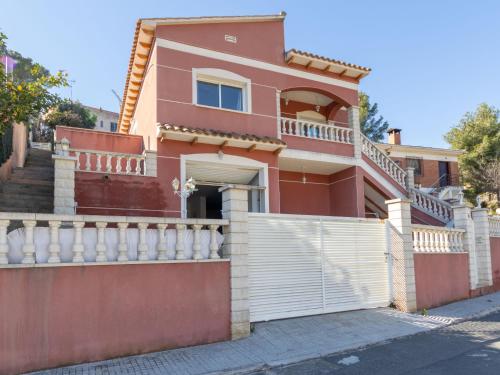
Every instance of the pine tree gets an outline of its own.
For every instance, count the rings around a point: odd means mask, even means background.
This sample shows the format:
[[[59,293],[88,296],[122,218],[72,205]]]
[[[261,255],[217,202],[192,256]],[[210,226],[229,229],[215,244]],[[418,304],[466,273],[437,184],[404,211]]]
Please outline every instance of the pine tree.
[[[378,103],[371,104],[369,96],[365,93],[360,91],[359,94],[359,102],[360,122],[361,132],[367,137],[374,142],[379,142],[384,139],[384,135],[388,128],[390,124],[381,116],[377,116],[378,112]]]

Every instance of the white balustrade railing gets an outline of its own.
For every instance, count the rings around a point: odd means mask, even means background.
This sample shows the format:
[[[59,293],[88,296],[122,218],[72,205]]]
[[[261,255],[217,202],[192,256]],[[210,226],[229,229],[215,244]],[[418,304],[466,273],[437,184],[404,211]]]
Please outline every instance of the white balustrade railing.
[[[103,151],[76,149],[70,149],[70,155],[76,157],[76,165],[75,169],[78,171],[104,173],[110,174],[133,175],[146,175],[145,166],[145,154],[133,154],[119,153]]]
[[[413,245],[414,251],[418,253],[453,253],[466,252],[468,249],[464,249],[463,238],[465,230],[461,229],[450,228],[422,225],[412,225]]]
[[[406,185],[407,175],[405,171],[394,161],[388,156],[386,152],[377,147],[372,141],[362,134],[361,133],[362,148],[362,152],[379,167],[383,170],[397,183],[401,186],[406,189]]]
[[[114,216],[13,213],[1,212],[0,217],[0,267],[8,267],[15,264],[60,263],[90,263],[143,262],[177,260],[219,259],[219,251],[223,238],[218,228],[229,224],[229,220],[193,219],[185,219],[154,217],[136,217]],[[21,221],[23,227],[7,232],[9,225]]]
[[[313,139],[340,143],[353,144],[353,133],[351,128],[343,127],[333,125],[282,117],[280,119],[280,130],[282,135],[289,135]]]
[[[488,218],[489,222],[489,232],[491,237],[500,237],[500,216],[491,216]]]
[[[410,188],[409,191],[410,198],[412,201],[412,205],[444,223],[448,223],[453,217],[453,213],[452,206],[447,202],[435,197],[432,195],[425,193],[418,189]]]

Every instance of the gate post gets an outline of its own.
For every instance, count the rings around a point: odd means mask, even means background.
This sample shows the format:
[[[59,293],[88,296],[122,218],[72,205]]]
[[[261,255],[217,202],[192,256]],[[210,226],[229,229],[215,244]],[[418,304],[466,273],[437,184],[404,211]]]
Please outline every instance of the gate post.
[[[412,312],[417,310],[416,299],[415,270],[414,266],[412,233],[411,218],[411,200],[404,199],[395,199],[386,201],[388,208],[388,219],[393,228],[390,241],[392,248],[391,254],[393,262],[392,263],[394,303],[398,309],[407,312]]]
[[[489,231],[488,209],[484,208],[474,208],[471,212],[474,227],[476,254],[476,261],[478,282],[477,287],[480,288],[487,288],[493,285],[491,259],[491,255]]]
[[[54,160],[54,213],[57,214],[75,215],[75,175],[76,157],[69,156],[69,141],[64,137],[60,142],[56,144],[55,149],[56,154],[52,155],[52,159]]]
[[[229,220],[229,225],[224,228],[224,240],[222,252],[224,258],[230,258],[231,309],[231,336],[233,340],[245,337],[250,334],[249,308],[248,281],[248,192],[251,187],[244,185],[225,185],[218,190],[222,193],[222,217]]]
[[[473,290],[477,289],[478,285],[478,274],[476,254],[476,244],[474,222],[473,222],[470,208],[464,205],[454,206],[453,211],[454,227],[460,229],[464,229],[465,231],[463,240],[464,248],[469,254],[469,271],[470,289]]]

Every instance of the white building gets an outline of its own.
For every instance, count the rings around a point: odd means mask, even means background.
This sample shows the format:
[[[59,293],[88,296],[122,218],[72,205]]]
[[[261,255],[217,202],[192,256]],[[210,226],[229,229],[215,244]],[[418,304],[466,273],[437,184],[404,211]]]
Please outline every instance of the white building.
[[[118,113],[106,110],[99,108],[88,106],[85,105],[84,107],[97,117],[94,130],[100,131],[117,132],[117,125],[119,117]]]

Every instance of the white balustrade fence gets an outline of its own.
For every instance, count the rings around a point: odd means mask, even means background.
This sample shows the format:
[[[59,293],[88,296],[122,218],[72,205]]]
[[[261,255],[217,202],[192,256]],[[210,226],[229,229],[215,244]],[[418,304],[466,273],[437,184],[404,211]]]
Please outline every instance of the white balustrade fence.
[[[362,152],[371,160],[378,166],[388,174],[396,182],[401,186],[406,189],[406,183],[407,175],[405,171],[382,150],[377,147],[372,141],[365,136],[361,134],[362,146]]]
[[[489,228],[490,236],[493,237],[500,237],[500,216],[491,216],[487,219],[489,219]]]
[[[453,213],[452,206],[448,203],[437,198],[429,194],[425,193],[418,189],[410,188],[409,190],[411,201],[412,199],[412,205],[420,209],[431,216],[445,223],[449,222],[453,218]]]
[[[463,238],[465,230],[461,229],[457,229],[422,225],[413,225],[412,227],[413,243],[414,251],[420,253],[451,253],[466,252],[468,249],[464,249]]]
[[[224,238],[218,231],[219,227],[230,224],[227,220],[193,219],[160,218],[156,217],[135,217],[113,216],[0,213],[0,266],[7,266],[11,264],[62,263],[126,262],[131,261],[137,262],[150,261],[219,259],[218,253]],[[24,227],[7,232],[8,226],[21,221]],[[48,227],[42,225],[48,222]]]
[[[74,149],[70,149],[70,155],[76,157],[76,165],[75,169],[78,171],[104,173],[110,174],[133,175],[146,175],[145,166],[145,154],[129,154],[104,151]]]
[[[287,118],[280,118],[280,129],[282,135],[290,135],[313,139],[322,140],[333,142],[351,144],[353,143],[353,133],[351,128],[337,126],[333,125]]]

